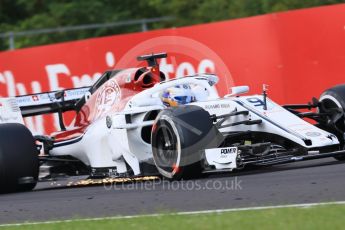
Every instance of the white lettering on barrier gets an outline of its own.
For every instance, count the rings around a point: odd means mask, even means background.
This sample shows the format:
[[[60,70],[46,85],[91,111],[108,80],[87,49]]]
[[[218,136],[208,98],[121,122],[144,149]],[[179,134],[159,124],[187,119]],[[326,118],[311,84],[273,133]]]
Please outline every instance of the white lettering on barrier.
[[[16,95],[15,84],[13,75],[11,71],[5,71],[2,73],[0,73],[0,81],[2,84],[6,84],[7,92],[7,96],[14,96]]]
[[[174,77],[174,73],[176,73],[175,75],[177,78],[182,77],[188,75],[193,75],[197,73],[214,73],[215,71],[215,65],[213,61],[209,59],[202,59],[199,64],[197,68],[193,68],[195,67],[189,62],[184,62],[180,64],[176,64],[176,72],[173,64],[168,63],[166,58],[162,58],[160,62],[160,69],[167,77],[169,80],[169,75],[173,75]]]
[[[202,59],[198,67],[198,73],[215,73],[215,66],[214,62],[208,59]]]
[[[195,71],[196,72],[192,64],[188,62],[184,62],[180,64],[177,68],[176,73],[176,77],[179,78],[187,75],[192,76],[190,75],[195,75]]]
[[[169,77],[170,72],[171,74],[174,73],[174,68],[173,64],[169,64],[168,65],[167,60],[166,58],[162,58],[160,62],[160,71],[162,71],[165,75],[168,81]]]
[[[92,74],[84,74],[80,76],[73,75],[67,65],[62,63],[57,63],[55,64],[49,64],[45,66],[49,85],[49,91],[61,90],[63,88],[60,83],[70,82],[73,88],[77,87],[90,86],[103,74],[99,72]],[[160,62],[160,69],[167,77],[169,80],[169,75],[173,77],[182,77],[188,75],[193,75],[196,73],[211,73],[215,72],[215,65],[213,61],[208,59],[202,59],[199,63],[197,67],[193,66],[190,62],[183,62],[178,64],[174,58],[173,63],[168,63],[168,58],[162,58]],[[9,70],[4,70],[0,75],[0,83],[6,86],[7,95],[1,95],[6,97],[26,94],[31,93],[41,93],[42,91],[40,82],[36,81],[32,81],[30,84],[31,88],[31,92],[28,92],[23,83],[16,83],[13,73]],[[35,134],[41,134],[46,132],[44,125],[44,121],[42,116],[37,116],[35,117],[25,118],[25,122],[29,129]],[[105,59],[106,65],[110,68],[114,68],[116,59],[112,52],[108,51],[105,55]],[[54,118],[54,125],[57,130],[59,127],[58,117],[55,113]]]
[[[89,75],[85,74],[80,77],[76,76],[72,76],[71,79],[72,79],[73,87],[78,87],[89,86],[91,85],[98,80],[99,77],[101,77],[102,73],[95,73],[92,77]]]
[[[65,64],[55,64],[51,65],[47,65],[45,68],[47,73],[50,89],[51,90],[58,90],[62,89],[59,85],[59,80],[58,78],[59,74],[70,75],[70,72],[68,68]]]

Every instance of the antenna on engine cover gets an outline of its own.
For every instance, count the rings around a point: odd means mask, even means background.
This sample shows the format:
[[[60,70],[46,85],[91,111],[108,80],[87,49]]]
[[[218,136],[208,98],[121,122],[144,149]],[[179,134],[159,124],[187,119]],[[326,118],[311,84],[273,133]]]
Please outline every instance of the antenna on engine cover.
[[[267,84],[263,84],[263,94],[262,92],[263,98],[263,109],[266,110],[267,110],[267,94],[268,86]]]
[[[168,57],[167,56],[167,53],[156,53],[158,54],[151,53],[153,54],[138,56],[137,59],[139,61],[147,61],[148,65],[148,66],[153,67],[158,67],[158,64],[157,59],[164,58]]]

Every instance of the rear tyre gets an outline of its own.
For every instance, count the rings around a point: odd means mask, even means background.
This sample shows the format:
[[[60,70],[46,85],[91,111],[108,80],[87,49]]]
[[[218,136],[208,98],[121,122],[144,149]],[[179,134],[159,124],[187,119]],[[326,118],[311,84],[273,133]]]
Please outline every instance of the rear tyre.
[[[321,96],[320,97],[320,101],[322,105],[319,110],[321,111],[319,112],[326,112],[327,110],[334,109],[341,109],[345,114],[345,84],[341,85],[338,85],[327,90],[323,92]],[[345,124],[345,117],[344,115],[334,123],[336,128],[335,130],[327,130],[328,129],[327,124],[324,125],[326,130],[332,132],[336,135],[341,143],[343,149],[345,144],[344,142]],[[339,157],[334,158],[341,161],[345,161],[345,156],[337,156]]]
[[[35,143],[35,141],[31,133],[24,125],[15,123],[9,123],[5,124],[0,124],[0,193],[16,192],[32,190],[36,185],[38,178],[39,169],[38,152]]]
[[[151,139],[154,162],[160,174],[169,179],[188,179],[198,177],[204,168],[204,149],[213,147],[217,147],[222,139],[222,136],[216,128],[215,128],[208,112],[198,106],[191,105],[174,108],[168,108],[160,112],[152,129]]]

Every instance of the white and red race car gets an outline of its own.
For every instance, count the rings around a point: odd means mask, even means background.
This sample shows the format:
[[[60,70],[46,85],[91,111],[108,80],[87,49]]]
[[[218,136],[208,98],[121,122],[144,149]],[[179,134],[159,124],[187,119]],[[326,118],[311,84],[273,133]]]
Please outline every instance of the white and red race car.
[[[0,191],[5,192],[32,190],[38,181],[39,168],[42,163],[53,165],[57,169],[69,174],[85,172],[92,177],[132,177],[146,175],[159,175],[172,179],[191,178],[206,172],[229,171],[241,169],[248,165],[270,165],[328,157],[334,157],[340,160],[345,160],[344,141],[345,121],[344,117],[345,99],[345,84],[324,91],[319,100],[314,98],[312,103],[306,104],[280,106],[267,97],[265,89],[261,95],[238,96],[249,91],[247,86],[232,87],[232,93],[220,98],[214,87],[218,80],[217,76],[210,74],[200,74],[166,81],[164,74],[159,70],[157,59],[167,56],[162,53],[137,57],[139,61],[148,61],[148,67],[132,68],[105,72],[93,86],[80,88],[0,99]],[[61,130],[49,136],[33,136],[23,123],[23,117],[58,112]],[[73,110],[77,112],[72,123],[66,128],[63,119],[63,112]],[[171,89],[183,87],[188,91],[188,95],[170,95],[168,99],[163,97]],[[166,99],[185,101],[169,107]],[[309,123],[302,118],[314,119],[316,124]],[[310,109],[306,112],[297,111],[300,109]],[[192,97],[191,101],[186,101],[186,97]]]

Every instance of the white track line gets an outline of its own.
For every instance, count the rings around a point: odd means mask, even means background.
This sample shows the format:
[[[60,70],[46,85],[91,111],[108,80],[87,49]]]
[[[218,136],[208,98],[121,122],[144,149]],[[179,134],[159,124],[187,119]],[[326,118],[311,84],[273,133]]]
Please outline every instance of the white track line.
[[[33,222],[29,222],[10,224],[0,224],[0,227],[23,226],[30,225],[50,224],[65,223],[83,221],[93,221],[108,220],[129,219],[145,217],[157,217],[164,216],[183,215],[187,215],[210,214],[214,213],[235,212],[239,211],[262,210],[270,209],[293,208],[307,208],[315,206],[330,205],[345,205],[345,201],[338,201],[334,202],[326,202],[314,203],[292,204],[285,205],[267,206],[248,207],[242,208],[222,209],[195,211],[180,212],[172,213],[151,214],[141,215],[117,216],[109,217],[91,218],[79,219],[59,220],[53,221]]]

